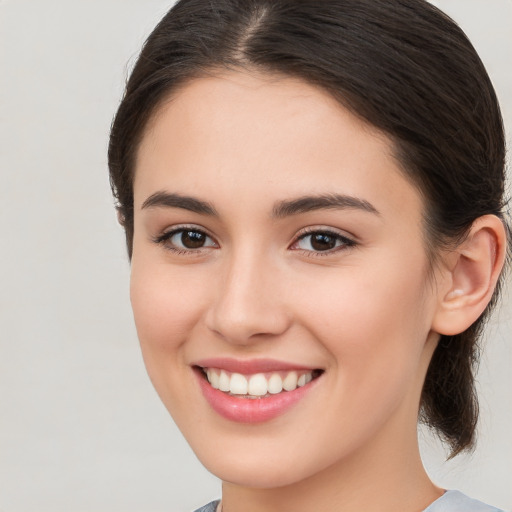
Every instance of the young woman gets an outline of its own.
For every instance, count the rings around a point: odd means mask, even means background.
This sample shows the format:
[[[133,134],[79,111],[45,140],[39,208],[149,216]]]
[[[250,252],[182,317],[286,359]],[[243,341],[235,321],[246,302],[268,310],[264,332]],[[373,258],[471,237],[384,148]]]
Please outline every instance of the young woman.
[[[496,297],[510,239],[504,213],[504,135],[497,99],[483,65],[462,31],[443,13],[422,0],[179,0],[149,37],[130,78],[112,128],[109,157],[112,184],[132,263],[131,298],[146,368],[158,393],[202,463],[223,481],[222,502],[211,502],[202,511],[240,512],[307,511],[496,511],[455,491],[446,492],[430,481],[421,463],[417,439],[418,419],[432,427],[450,446],[453,456],[474,446],[477,415],[473,370],[481,328]]]

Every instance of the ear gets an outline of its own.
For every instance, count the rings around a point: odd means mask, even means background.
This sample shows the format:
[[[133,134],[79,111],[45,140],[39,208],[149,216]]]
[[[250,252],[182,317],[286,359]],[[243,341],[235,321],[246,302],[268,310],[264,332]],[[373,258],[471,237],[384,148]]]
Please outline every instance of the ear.
[[[123,227],[125,226],[125,218],[123,214],[121,212],[121,208],[116,206],[116,211],[118,223]]]
[[[485,215],[475,220],[467,237],[454,251],[450,251],[444,259],[444,266],[438,282],[439,298],[431,330],[443,335],[453,335],[461,333],[473,324],[485,309],[491,298],[504,263],[507,242],[505,228],[501,220],[493,215]]]

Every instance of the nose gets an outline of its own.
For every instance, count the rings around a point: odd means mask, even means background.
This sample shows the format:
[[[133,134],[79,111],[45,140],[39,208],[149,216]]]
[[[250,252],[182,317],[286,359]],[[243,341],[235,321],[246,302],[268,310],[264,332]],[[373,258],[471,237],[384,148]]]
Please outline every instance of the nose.
[[[225,262],[223,270],[219,276],[217,290],[212,291],[213,299],[206,315],[206,323],[208,328],[227,341],[233,344],[246,345],[260,339],[282,334],[289,328],[291,320],[283,294],[285,287],[282,277],[278,268],[263,257],[253,254],[240,255],[231,258]]]

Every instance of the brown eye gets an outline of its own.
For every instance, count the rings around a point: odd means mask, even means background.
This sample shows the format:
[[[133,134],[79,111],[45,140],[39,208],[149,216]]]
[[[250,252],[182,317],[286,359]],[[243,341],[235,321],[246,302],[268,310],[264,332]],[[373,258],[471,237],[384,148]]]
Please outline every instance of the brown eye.
[[[197,231],[183,231],[181,234],[181,245],[188,249],[195,249],[203,247],[205,243],[207,238],[205,234],[201,232]]]
[[[326,231],[315,231],[301,236],[294,245],[293,249],[299,249],[315,253],[333,251],[344,248],[354,246],[355,242],[337,233]]]
[[[326,233],[318,233],[311,236],[311,247],[315,250],[319,251],[323,251],[333,249],[336,245],[337,239],[334,237]]]
[[[193,252],[204,248],[217,247],[217,246],[213,239],[202,231],[197,229],[181,228],[166,233],[155,239],[155,242],[163,245],[167,249],[179,252],[188,251]]]

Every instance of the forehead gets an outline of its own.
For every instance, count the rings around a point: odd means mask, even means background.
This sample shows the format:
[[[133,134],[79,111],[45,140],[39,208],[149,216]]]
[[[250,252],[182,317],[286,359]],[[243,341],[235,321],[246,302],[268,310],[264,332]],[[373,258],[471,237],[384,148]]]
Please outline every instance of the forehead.
[[[359,196],[381,205],[381,209],[401,209],[409,199],[411,208],[421,210],[421,201],[414,187],[405,179],[393,154],[393,145],[385,135],[353,115],[326,92],[300,80],[288,77],[233,72],[193,80],[170,97],[159,109],[147,127],[138,152],[134,185],[135,205],[139,205],[151,194],[163,189],[189,194],[191,190],[204,197],[224,202],[235,197],[241,202],[262,204],[266,201],[313,193],[341,193]]]

